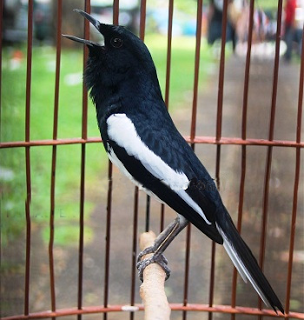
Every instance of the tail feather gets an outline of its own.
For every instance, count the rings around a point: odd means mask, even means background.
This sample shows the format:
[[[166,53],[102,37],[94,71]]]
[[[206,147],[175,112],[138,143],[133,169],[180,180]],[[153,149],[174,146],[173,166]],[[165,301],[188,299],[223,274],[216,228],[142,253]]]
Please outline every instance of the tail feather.
[[[273,308],[275,312],[280,311],[284,314],[284,310],[280,301],[266,278],[262,272],[256,260],[251,251],[239,234],[228,214],[226,214],[224,219],[220,219],[216,226],[224,241],[223,245],[231,260],[245,282],[248,280],[264,302],[267,305]]]

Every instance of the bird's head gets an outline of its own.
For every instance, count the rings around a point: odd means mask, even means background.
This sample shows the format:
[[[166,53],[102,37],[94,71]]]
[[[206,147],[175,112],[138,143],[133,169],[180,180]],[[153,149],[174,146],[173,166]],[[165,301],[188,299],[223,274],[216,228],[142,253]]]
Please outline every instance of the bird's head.
[[[103,88],[113,86],[117,86],[122,83],[131,83],[133,78],[135,82],[139,79],[144,82],[145,78],[150,79],[156,77],[155,67],[149,51],[144,43],[136,36],[124,27],[106,24],[103,24],[87,13],[81,10],[73,10],[85,17],[98,31],[104,37],[104,42],[102,45],[93,41],[69,35],[62,35],[71,40],[87,45],[89,52],[89,56],[85,73],[85,81],[88,89],[91,89],[91,95],[94,100],[97,100],[94,91],[98,92]]]

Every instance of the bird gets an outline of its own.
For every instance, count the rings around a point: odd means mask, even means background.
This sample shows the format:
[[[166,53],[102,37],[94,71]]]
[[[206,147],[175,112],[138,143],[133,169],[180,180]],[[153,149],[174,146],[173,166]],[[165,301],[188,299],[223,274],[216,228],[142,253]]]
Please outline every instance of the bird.
[[[245,282],[249,281],[266,305],[272,307],[276,314],[279,310],[284,314],[283,306],[259,266],[253,254],[238,232],[224,204],[214,181],[191,147],[179,132],[170,116],[162,96],[155,66],[151,54],[143,41],[123,26],[102,23],[84,11],[77,9],[74,10],[85,18],[94,26],[104,39],[104,44],[70,35],[62,35],[69,39],[86,45],[90,49],[84,73],[84,80],[96,109],[96,116],[104,147],[110,160],[134,183],[149,195],[168,205],[177,212],[177,217],[157,236],[153,245],[139,253],[137,266],[141,277],[145,266],[157,261],[164,269],[168,277],[170,273],[167,260],[162,254],[174,239],[190,222],[213,241],[224,246],[231,260]],[[153,253],[151,258],[141,259],[148,253]]]

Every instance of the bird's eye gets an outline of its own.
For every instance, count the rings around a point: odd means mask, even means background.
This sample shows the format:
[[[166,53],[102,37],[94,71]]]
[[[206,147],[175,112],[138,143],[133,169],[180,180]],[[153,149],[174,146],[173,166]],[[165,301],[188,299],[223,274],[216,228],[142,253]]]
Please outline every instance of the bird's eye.
[[[116,38],[111,38],[110,42],[112,46],[116,48],[120,48],[123,44],[123,40],[121,38],[115,37]]]

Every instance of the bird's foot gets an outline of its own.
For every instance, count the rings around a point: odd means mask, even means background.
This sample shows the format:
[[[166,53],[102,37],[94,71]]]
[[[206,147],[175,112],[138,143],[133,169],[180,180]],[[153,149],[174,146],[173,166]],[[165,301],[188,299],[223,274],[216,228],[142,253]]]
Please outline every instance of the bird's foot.
[[[166,274],[166,281],[170,276],[171,271],[168,266],[167,267],[168,261],[163,254],[160,254],[154,253],[154,249],[153,246],[147,248],[141,252],[139,254],[137,258],[137,264],[136,266],[138,270],[138,274],[141,281],[143,282],[143,272],[145,268],[149,265],[153,263],[156,263],[162,267]],[[149,258],[142,259],[144,256],[152,253],[153,255]]]

